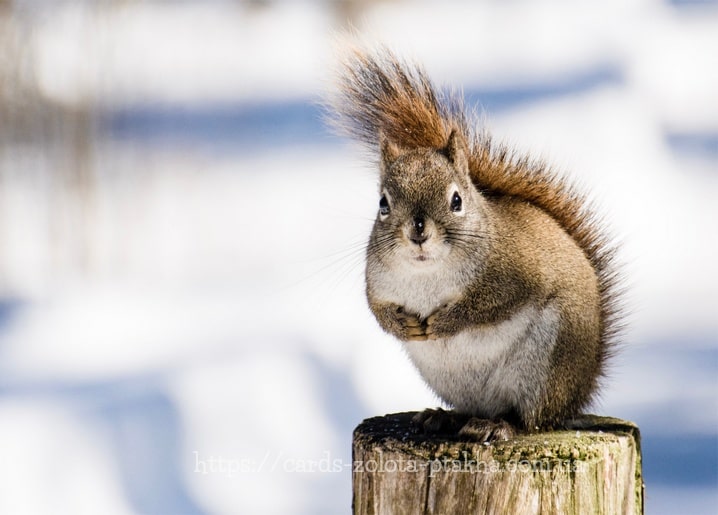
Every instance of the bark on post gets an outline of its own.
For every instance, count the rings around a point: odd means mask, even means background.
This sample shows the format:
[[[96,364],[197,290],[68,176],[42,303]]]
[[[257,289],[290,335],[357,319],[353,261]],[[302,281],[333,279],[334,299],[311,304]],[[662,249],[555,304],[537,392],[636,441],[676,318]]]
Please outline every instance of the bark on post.
[[[633,423],[612,418],[587,415],[575,421],[575,429],[523,435],[509,441],[489,445],[417,434],[409,423],[414,413],[399,413],[364,420],[355,430],[353,437],[353,510],[356,515],[381,514],[513,513],[518,514],[641,514],[643,510],[643,488],[639,429]]]

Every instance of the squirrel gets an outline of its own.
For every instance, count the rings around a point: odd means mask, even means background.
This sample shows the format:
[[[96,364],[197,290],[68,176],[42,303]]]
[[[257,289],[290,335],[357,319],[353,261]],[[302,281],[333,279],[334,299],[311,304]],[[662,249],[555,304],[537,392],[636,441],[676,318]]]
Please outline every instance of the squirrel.
[[[509,438],[518,433],[568,426],[593,399],[610,357],[614,354],[622,326],[621,289],[616,263],[616,249],[586,198],[543,162],[518,156],[505,145],[495,145],[456,92],[437,89],[421,67],[401,60],[386,47],[375,51],[353,48],[340,64],[336,94],[330,101],[332,123],[344,134],[359,140],[377,153],[380,183],[378,211],[366,250],[366,294],[370,309],[383,330],[398,338],[428,386],[453,410],[428,409],[414,417],[414,423],[426,432],[458,431],[459,435],[482,442]]]

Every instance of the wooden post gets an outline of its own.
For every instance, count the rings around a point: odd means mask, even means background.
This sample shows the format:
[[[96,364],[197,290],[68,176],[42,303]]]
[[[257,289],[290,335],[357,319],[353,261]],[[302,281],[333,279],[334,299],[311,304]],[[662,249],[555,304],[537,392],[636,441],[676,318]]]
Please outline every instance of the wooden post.
[[[572,427],[581,428],[524,435],[508,441],[484,444],[419,434],[411,427],[410,420],[415,413],[399,413],[364,420],[355,430],[353,437],[353,511],[355,515],[382,514],[448,514],[452,513],[519,514],[643,514],[643,488],[639,429],[633,423],[611,418],[586,415],[576,420]]]

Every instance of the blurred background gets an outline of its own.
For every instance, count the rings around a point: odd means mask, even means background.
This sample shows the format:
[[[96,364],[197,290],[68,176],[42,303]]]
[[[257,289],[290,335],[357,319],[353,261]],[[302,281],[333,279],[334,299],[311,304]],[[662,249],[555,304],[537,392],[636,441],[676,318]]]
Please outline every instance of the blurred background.
[[[715,513],[718,508],[718,242],[718,2],[707,0],[512,1],[278,0],[181,2],[0,0],[0,512],[93,514],[348,513],[351,501],[351,431],[365,417],[438,405],[394,340],[381,333],[366,307],[363,292],[363,249],[377,206],[376,175],[357,146],[332,135],[322,122],[321,98],[331,87],[337,33],[349,26],[423,64],[437,82],[461,87],[495,137],[550,161],[592,193],[621,240],[632,313],[624,344],[593,412],[635,420],[642,430],[647,513]]]

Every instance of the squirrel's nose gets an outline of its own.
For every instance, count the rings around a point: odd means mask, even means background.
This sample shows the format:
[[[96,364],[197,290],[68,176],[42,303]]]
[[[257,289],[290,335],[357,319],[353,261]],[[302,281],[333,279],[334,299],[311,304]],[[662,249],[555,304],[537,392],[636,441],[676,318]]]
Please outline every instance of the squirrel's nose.
[[[413,218],[413,231],[410,239],[414,244],[420,245],[426,241],[428,236],[424,235],[425,225],[425,219],[421,216],[417,216]]]

